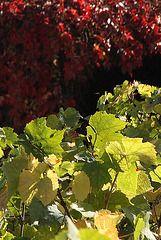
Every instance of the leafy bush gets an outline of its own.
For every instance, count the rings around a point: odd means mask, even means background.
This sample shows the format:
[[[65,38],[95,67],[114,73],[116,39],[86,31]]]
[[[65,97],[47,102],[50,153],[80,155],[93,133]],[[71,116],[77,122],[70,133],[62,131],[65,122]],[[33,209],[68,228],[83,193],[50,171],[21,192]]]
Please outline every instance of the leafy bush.
[[[0,117],[0,120],[6,125],[13,126],[18,129],[26,123],[40,116],[46,116],[58,111],[61,106],[66,106],[75,107],[76,103],[73,95],[78,94],[81,90],[81,84],[88,80],[94,69],[99,66],[109,70],[111,66],[120,66],[123,72],[127,72],[131,73],[134,68],[141,66],[143,57],[149,53],[161,51],[159,43],[161,39],[159,31],[159,15],[160,11],[159,7],[151,8],[142,0],[137,1],[131,0],[103,1],[74,0],[68,1],[47,1],[43,0],[37,1],[14,0],[16,1],[4,1],[0,5],[0,46],[1,60],[0,83],[0,106],[3,113]]]
[[[26,124],[23,134],[18,135],[9,127],[1,128],[0,150],[1,160],[0,183],[0,231],[1,239],[31,239],[80,240],[95,239],[112,240],[120,238],[132,240],[143,239],[156,240],[160,235],[161,219],[160,204],[161,190],[160,186],[161,180],[161,105],[160,88],[135,82],[130,83],[126,80],[123,84],[115,87],[114,94],[110,93],[101,96],[98,102],[96,113],[86,118],[82,117],[75,108],[60,109],[58,115],[51,115],[47,117],[38,118]]]

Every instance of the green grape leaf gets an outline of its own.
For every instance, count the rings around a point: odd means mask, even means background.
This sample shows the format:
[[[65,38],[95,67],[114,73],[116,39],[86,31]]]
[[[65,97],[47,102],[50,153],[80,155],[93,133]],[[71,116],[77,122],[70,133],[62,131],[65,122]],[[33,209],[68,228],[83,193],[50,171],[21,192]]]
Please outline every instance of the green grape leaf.
[[[67,240],[67,232],[68,231],[64,230],[63,231],[58,233],[55,237],[55,240]]]
[[[151,171],[150,170],[150,174],[152,181],[161,183],[161,166],[158,166],[155,170]]]
[[[108,114],[104,111],[100,111],[102,112],[97,112],[93,115],[90,117],[89,124],[90,126],[87,127],[87,135],[92,137],[92,144],[94,144],[96,149],[104,149],[106,145],[106,143],[108,143],[111,141],[120,141],[122,138],[123,137],[121,133],[117,132],[123,129],[126,125],[126,123],[122,121],[117,118],[112,114]]]
[[[60,162],[54,165],[54,170],[57,174],[60,178],[61,177],[65,175],[66,173],[70,173],[73,172],[73,167],[74,167],[72,163],[73,162],[66,161],[62,161],[64,162]]]
[[[30,205],[31,202],[34,196],[36,195],[42,202],[45,205],[49,204],[55,197],[57,193],[58,186],[58,177],[56,173],[55,173],[50,169],[49,168],[46,172],[47,165],[44,163],[40,163],[37,159],[33,159],[29,162],[28,169],[23,169],[23,170],[20,174],[19,179],[18,190],[22,199],[26,204],[26,205]]]
[[[39,151],[43,152],[45,156],[46,155],[54,154],[58,156],[59,156],[62,154],[63,150],[60,145],[61,142],[63,138],[65,130],[54,130],[46,126],[46,119],[44,118],[36,118],[38,119],[34,120],[27,124],[24,131],[26,135],[27,135],[30,142],[39,149]]]
[[[6,140],[6,144],[10,147],[13,148],[13,143],[15,143],[18,139],[18,135],[15,133],[14,133],[12,128],[8,127],[3,127],[3,129],[5,133]]]
[[[7,206],[10,211],[14,214],[14,216],[18,217],[19,215],[19,211],[16,210],[19,209],[20,209],[21,205],[21,200],[20,196],[16,196],[14,195],[10,198],[10,202],[9,200]]]
[[[150,179],[149,179],[147,174],[143,171],[139,171],[137,177],[137,185],[136,194],[139,195],[149,191],[153,190],[153,187],[151,186]]]
[[[45,240],[43,239],[51,240],[55,240],[55,235],[56,233],[59,229],[60,228],[56,225],[48,226],[50,225],[46,225],[42,226],[38,226],[37,230],[35,234],[35,237],[32,239],[37,240]]]
[[[9,162],[4,162],[3,167],[2,165],[2,170],[3,170],[7,179],[8,189],[8,200],[12,195],[12,194],[16,192],[17,190],[18,185],[19,181],[19,177],[21,173],[22,169],[26,169],[28,165],[28,160],[24,158],[20,157],[16,157],[18,158],[14,158]]]
[[[6,146],[6,137],[5,132],[2,127],[1,129],[0,127],[0,147],[5,148]]]
[[[77,126],[78,123],[81,116],[77,110],[71,107],[70,107],[65,110],[65,111],[61,108],[57,116],[58,116],[58,117],[63,125],[66,125],[67,127],[74,128],[76,126]]]
[[[137,215],[141,213],[142,212],[146,212],[150,211],[150,207],[147,201],[144,197],[143,195],[137,195],[137,196],[133,198],[130,200],[131,204],[132,205],[126,206],[123,208],[123,211],[130,220],[130,221],[134,221],[136,219]]]
[[[103,187],[103,185],[109,182],[111,182],[111,177],[105,164],[101,162],[95,161],[94,161],[90,163],[86,162],[82,167],[82,170],[86,173],[90,180],[90,183],[93,191],[95,192],[99,190],[99,189]]]
[[[139,237],[144,227],[144,221],[142,216],[137,216],[137,218],[135,220],[135,227],[134,236],[134,240],[137,240]]]
[[[120,172],[118,175],[117,180],[117,189],[121,191],[123,193],[129,198],[131,198],[135,196],[136,195],[137,185],[137,179],[138,171],[137,173],[136,168],[134,164],[128,169],[128,170],[124,172]]]
[[[55,225],[60,226],[60,224],[62,224],[64,217],[64,216],[60,209],[55,202],[51,202],[51,204],[44,206],[40,200],[38,198],[34,197],[32,202],[29,207],[29,212],[31,219],[31,223],[34,224],[34,222],[38,222],[39,225],[51,225],[49,226]]]
[[[149,132],[145,129],[136,128],[132,127],[128,127],[124,129],[124,133],[127,137],[132,138],[143,138],[144,140],[144,142],[149,140]]]
[[[152,144],[148,142],[143,143],[141,138],[124,138],[123,137],[121,145],[119,142],[115,141],[110,143],[106,148],[106,152],[112,154],[119,164],[122,170],[125,171],[131,166],[131,164],[137,161],[141,161],[139,162],[145,167],[149,167],[152,165],[156,165],[157,163],[157,159],[156,155],[155,146]]]
[[[62,128],[62,124],[58,117],[57,116],[52,114],[53,115],[49,115],[46,122],[47,127],[51,127],[49,128],[59,130]]]
[[[34,226],[30,226],[29,224],[24,224],[23,238],[34,239],[35,239],[35,237],[37,230]],[[16,235],[17,236],[18,236],[21,230],[21,226],[19,225],[18,225],[15,230],[14,232]]]
[[[11,240],[15,239],[15,236],[9,232],[6,232],[2,239],[3,240]]]
[[[108,210],[112,211],[110,212],[115,212],[115,211],[131,205],[130,201],[129,200],[126,196],[125,194],[120,191],[114,191],[111,196],[110,199],[108,206]]]
[[[140,171],[136,171],[136,167],[134,163],[128,170],[122,173],[121,171],[118,175],[117,182],[117,188],[129,198],[129,199],[135,197],[135,196],[149,191],[153,189],[150,183],[150,181],[148,177],[145,172]]]
[[[85,229],[80,229],[79,236],[80,239],[83,240],[90,240],[88,239],[93,240],[112,240],[112,239],[104,235],[99,233],[97,230]]]
[[[158,105],[155,105],[153,109],[156,113],[161,115],[161,104],[156,104]]]

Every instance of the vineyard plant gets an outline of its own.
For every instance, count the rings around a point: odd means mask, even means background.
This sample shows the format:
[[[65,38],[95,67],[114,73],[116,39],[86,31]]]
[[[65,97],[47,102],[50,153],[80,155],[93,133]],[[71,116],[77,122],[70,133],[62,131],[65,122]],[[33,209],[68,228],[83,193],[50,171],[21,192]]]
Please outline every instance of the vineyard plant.
[[[23,133],[19,135],[10,127],[4,127],[0,129],[0,155],[1,159],[0,178],[0,239],[7,240],[15,239],[54,240],[115,240],[119,239],[136,240],[150,240],[161,239],[161,120],[161,89],[135,81],[131,83],[124,81],[122,85],[117,85],[112,93],[106,93],[99,98],[96,111],[93,115],[83,118],[75,108],[60,109],[58,114],[45,117],[38,118],[26,124]]]
[[[133,70],[141,66],[145,56],[161,52],[160,14],[161,10],[159,4],[149,8],[146,0],[91,0],[14,0],[10,1],[4,0],[0,2],[0,109],[0,121],[5,125],[19,129],[23,129],[26,123],[38,117],[47,116],[54,112],[58,112],[60,107],[74,107],[83,102],[81,93],[85,89],[89,89],[88,84],[95,76],[94,72],[96,68],[109,70],[116,66],[121,69],[123,73],[128,73],[132,76]]]

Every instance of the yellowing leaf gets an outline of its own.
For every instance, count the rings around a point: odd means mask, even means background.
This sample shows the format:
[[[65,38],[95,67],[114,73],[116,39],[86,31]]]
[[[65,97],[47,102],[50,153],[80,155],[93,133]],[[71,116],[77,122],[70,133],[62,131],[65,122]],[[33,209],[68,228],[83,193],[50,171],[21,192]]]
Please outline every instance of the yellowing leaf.
[[[29,163],[28,168],[30,171],[31,172],[35,174],[38,173],[36,174],[40,174],[44,172],[46,168],[46,164],[44,163],[39,162],[38,159],[34,158],[32,158]]]
[[[47,172],[46,176],[40,180],[40,182],[38,184],[38,191],[36,195],[36,197],[40,199],[45,206],[49,204],[55,198],[57,194],[57,190],[59,186],[58,181],[58,177],[56,173],[49,169]]]
[[[20,175],[19,180],[18,190],[20,194],[23,201],[28,205],[30,204],[34,196],[38,190],[37,187],[37,183],[38,183],[40,179],[40,174],[39,176],[36,174],[31,173],[29,170],[23,170]]]
[[[103,212],[97,212],[94,217],[94,223],[97,228],[99,232],[100,233],[105,235],[109,237],[113,240],[117,240],[118,238],[118,232],[116,226],[114,222],[113,217],[112,218],[109,211],[105,211]]]
[[[90,181],[88,177],[85,172],[81,171],[77,172],[75,172],[74,175],[74,181],[72,186],[72,190],[74,194],[76,199],[78,199],[79,202],[84,200],[88,195],[90,191]]]
[[[38,159],[32,158],[28,165],[29,169],[25,169],[20,173],[18,189],[19,192],[23,201],[28,205],[30,204],[34,196],[36,195],[36,197],[40,199],[44,205],[46,205],[50,203],[55,197],[57,193],[58,183],[58,177],[56,173],[51,170],[50,169],[46,171],[47,165],[44,163],[39,162]]]
[[[45,157],[45,161],[51,165],[53,165],[61,161],[63,159],[61,158],[56,157],[56,155],[54,154],[52,154],[47,157]]]

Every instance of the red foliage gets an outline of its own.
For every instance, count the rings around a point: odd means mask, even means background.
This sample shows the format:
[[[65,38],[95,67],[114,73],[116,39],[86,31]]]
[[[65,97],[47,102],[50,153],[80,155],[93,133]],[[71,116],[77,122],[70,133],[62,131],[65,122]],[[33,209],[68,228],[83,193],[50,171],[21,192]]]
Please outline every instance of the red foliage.
[[[67,102],[63,103],[62,96],[64,85],[67,86],[73,81],[84,81],[86,74],[85,69],[89,66],[102,66],[109,69],[111,65],[121,66],[123,72],[127,72],[131,73],[134,68],[141,66],[143,56],[149,53],[161,51],[161,46],[157,43],[161,42],[160,27],[158,22],[159,8],[150,9],[143,0],[112,0],[108,1],[102,0],[96,0],[92,1],[88,0],[53,1],[49,2],[45,0],[19,0],[1,3],[0,8],[0,69],[0,105],[3,110],[6,109],[7,121],[13,123],[15,128],[22,126],[27,122],[34,118],[50,114],[57,111],[60,106],[76,106],[75,101],[67,97]]]

